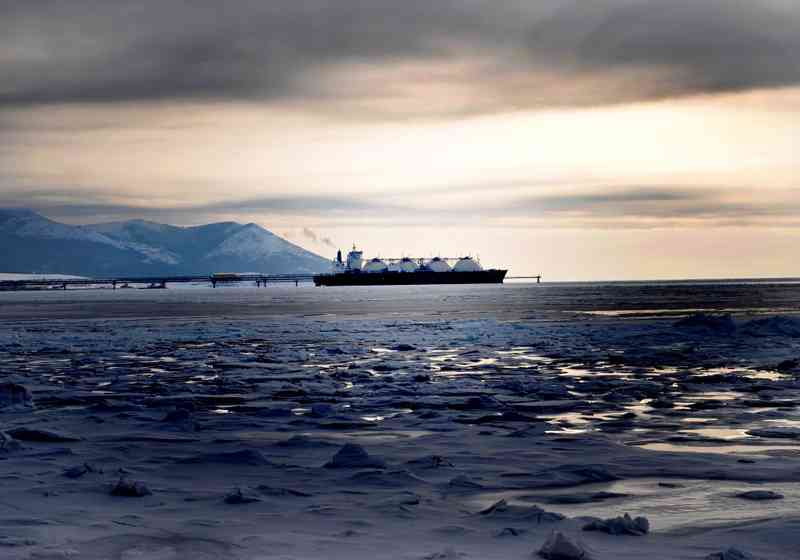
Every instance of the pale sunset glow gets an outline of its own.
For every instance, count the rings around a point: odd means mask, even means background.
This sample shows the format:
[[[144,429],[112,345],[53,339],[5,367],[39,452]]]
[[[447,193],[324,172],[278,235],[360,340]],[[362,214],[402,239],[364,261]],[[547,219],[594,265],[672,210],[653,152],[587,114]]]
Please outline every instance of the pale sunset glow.
[[[185,225],[220,220],[253,221],[327,256],[331,249],[301,235],[306,227],[344,247],[356,240],[370,254],[480,253],[490,263],[524,274],[547,270],[551,279],[796,275],[794,246],[800,239],[797,142],[800,135],[797,45],[800,13],[793,3],[758,1],[757,18],[730,3],[602,1],[605,15],[570,10],[578,5],[568,1],[547,10],[504,5],[390,8],[396,24],[383,22],[378,38],[325,12],[330,28],[320,36],[303,35],[303,27],[284,39],[283,51],[261,36],[292,10],[248,5],[254,21],[212,17],[213,7],[202,2],[190,10],[199,35],[178,36],[156,48],[141,43],[155,31],[144,25],[161,10],[156,3],[144,3],[114,49],[105,53],[102,33],[94,42],[79,41],[67,24],[54,39],[44,26],[30,26],[36,7],[10,8],[0,27],[27,30],[23,41],[0,40],[0,66],[10,78],[0,88],[0,204],[29,207],[61,222],[78,223],[138,217]],[[212,41],[215,32],[230,33],[241,58],[215,43],[178,64],[179,43]],[[87,14],[79,1],[70,8],[49,6],[75,25],[98,25],[104,9]],[[649,35],[630,27],[615,39],[614,15],[661,22]],[[135,61],[129,75],[103,65]],[[729,255],[716,246],[722,241],[739,243]],[[177,63],[184,80],[158,64]],[[181,9],[163,9],[180,27]],[[747,55],[756,58],[761,69],[749,68]],[[155,27],[172,29],[169,16]]]

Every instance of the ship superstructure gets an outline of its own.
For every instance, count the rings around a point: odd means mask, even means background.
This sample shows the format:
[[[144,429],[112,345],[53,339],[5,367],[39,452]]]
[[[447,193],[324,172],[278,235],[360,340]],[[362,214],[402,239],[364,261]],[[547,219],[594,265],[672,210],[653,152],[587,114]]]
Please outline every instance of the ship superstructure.
[[[381,258],[377,257],[364,261],[362,252],[354,246],[343,262],[341,250],[332,263],[332,273],[313,276],[316,286],[373,285],[449,284],[484,283],[502,283],[507,271],[503,269],[484,269],[477,258],[471,256],[453,257],[445,257],[437,256],[429,259],[405,257],[395,258]]]

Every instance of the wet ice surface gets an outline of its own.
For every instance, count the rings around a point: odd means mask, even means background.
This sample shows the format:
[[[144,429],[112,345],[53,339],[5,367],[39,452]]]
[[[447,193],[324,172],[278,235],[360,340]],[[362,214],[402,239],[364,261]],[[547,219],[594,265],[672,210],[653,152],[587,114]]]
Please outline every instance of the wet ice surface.
[[[702,526],[718,526],[728,524],[740,524],[766,518],[796,515],[798,501],[800,497],[800,483],[770,483],[769,488],[782,494],[784,499],[748,503],[745,507],[737,495],[744,491],[763,489],[763,484],[712,480],[682,479],[668,482],[663,479],[647,477],[584,485],[578,490],[550,489],[533,492],[526,490],[519,491],[493,492],[475,496],[474,503],[476,507],[486,507],[500,499],[506,499],[509,503],[522,505],[541,504],[547,509],[569,516],[586,516],[607,517],[610,513],[622,507],[633,516],[645,516],[661,531],[679,533]]]
[[[536,506],[568,516],[557,528],[578,535],[602,558],[697,558],[735,545],[766,558],[785,558],[799,547],[797,510],[800,505],[800,407],[800,337],[791,336],[792,322],[750,323],[766,316],[738,316],[735,332],[675,328],[673,318],[640,320],[575,314],[575,300],[538,312],[530,286],[504,291],[476,288],[455,293],[300,291],[243,290],[218,296],[229,305],[261,306],[282,294],[305,302],[300,315],[281,300],[261,315],[239,318],[217,311],[212,296],[154,295],[155,301],[124,294],[122,302],[102,303],[114,295],[81,294],[61,303],[51,294],[24,296],[35,320],[50,305],[77,306],[60,320],[8,321],[0,325],[0,374],[32,388],[37,408],[29,412],[0,412],[4,431],[24,426],[80,436],[80,442],[23,442],[23,449],[0,452],[0,532],[10,541],[9,558],[62,558],[65,549],[78,558],[257,558],[271,555],[287,558],[420,558],[429,557],[528,558],[555,525],[535,523],[517,509],[497,519],[476,513],[504,497],[510,505]],[[611,537],[580,531],[579,516],[614,517],[626,512],[649,517],[653,532],[647,537]],[[323,469],[344,443],[356,443],[386,463],[386,468]],[[111,497],[107,491],[122,476],[144,482],[153,494],[140,498]],[[753,502],[735,496],[752,488],[779,492],[782,500]],[[324,293],[348,308],[343,314],[328,314],[328,302],[310,305]],[[63,476],[64,469],[89,463],[93,470],[74,479]],[[522,530],[516,538],[495,537],[505,526]],[[238,488],[249,503],[225,502]],[[111,319],[109,308],[131,318],[136,312],[145,318]],[[14,318],[21,302],[0,309]],[[497,303],[458,306],[485,297]],[[85,306],[99,310],[97,318],[85,318]],[[783,286],[778,299],[785,303],[791,299]],[[385,547],[386,542],[404,543],[401,549]],[[381,317],[372,310],[392,309]]]

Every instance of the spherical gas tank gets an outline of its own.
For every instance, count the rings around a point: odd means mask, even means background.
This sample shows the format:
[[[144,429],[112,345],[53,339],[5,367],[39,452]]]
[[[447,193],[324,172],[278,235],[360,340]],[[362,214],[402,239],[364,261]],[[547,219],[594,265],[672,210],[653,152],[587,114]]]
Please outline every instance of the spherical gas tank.
[[[430,270],[436,272],[447,272],[451,270],[450,265],[444,260],[439,257],[435,257],[426,264],[426,267]]]
[[[388,269],[388,267],[384,261],[378,258],[373,258],[363,267],[362,271],[368,273],[377,273],[386,272]]]
[[[470,257],[463,257],[457,261],[457,263],[453,266],[453,270],[457,272],[475,272],[483,270],[481,265],[474,259]]]
[[[406,257],[401,260],[398,264],[400,271],[405,272],[414,272],[419,268],[418,264],[411,259]]]

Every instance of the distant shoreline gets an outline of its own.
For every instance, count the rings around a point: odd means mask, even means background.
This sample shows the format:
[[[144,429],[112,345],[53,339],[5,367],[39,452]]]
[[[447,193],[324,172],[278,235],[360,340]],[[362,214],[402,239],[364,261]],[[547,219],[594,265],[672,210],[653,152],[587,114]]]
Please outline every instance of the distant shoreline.
[[[628,284],[632,285],[655,284],[749,284],[756,283],[760,284],[767,283],[800,283],[800,277],[771,277],[759,278],[698,278],[676,279],[649,279],[627,280],[558,280],[548,281],[543,279],[542,284],[546,283],[553,284]],[[505,281],[513,280],[513,277],[507,280]]]
[[[572,284],[581,285],[604,284],[625,284],[629,285],[662,284],[759,284],[782,283],[800,283],[800,277],[763,277],[741,278],[693,278],[671,279],[612,279],[590,280],[547,280],[545,275],[542,280],[541,284],[552,284],[567,285]],[[93,277],[67,274],[0,272],[0,281],[43,279],[87,279]],[[512,275],[506,278],[505,283],[535,283],[530,280],[521,278],[517,279]],[[112,275],[105,275],[105,279],[124,275]]]
[[[83,276],[63,274],[45,274],[23,273],[0,273],[0,281],[30,280],[41,279],[55,280],[70,279],[82,279],[87,277]]]

